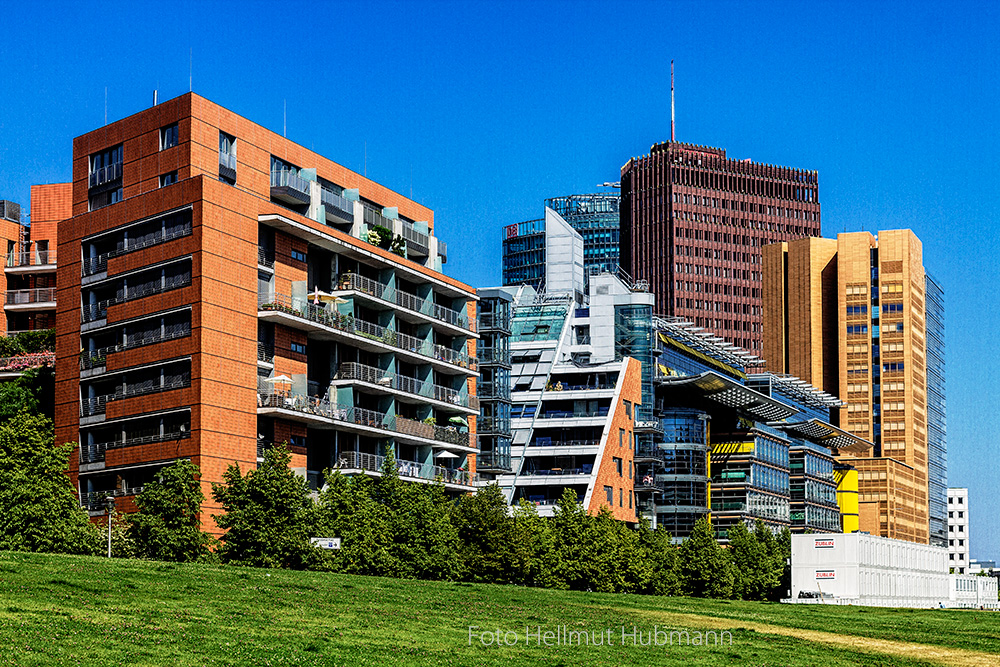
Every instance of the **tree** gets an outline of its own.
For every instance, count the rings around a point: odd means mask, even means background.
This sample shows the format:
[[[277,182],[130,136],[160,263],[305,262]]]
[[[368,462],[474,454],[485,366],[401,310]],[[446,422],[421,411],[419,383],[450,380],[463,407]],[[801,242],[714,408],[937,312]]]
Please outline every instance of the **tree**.
[[[73,442],[55,446],[52,422],[46,417],[22,409],[15,418],[0,422],[0,549],[79,554],[94,554],[100,551],[102,540],[97,527],[90,523],[87,513],[83,509],[66,473],[70,454],[75,448]]]
[[[639,544],[643,554],[641,561],[646,564],[645,578],[642,582],[639,591],[646,594],[663,595],[679,595],[681,591],[678,569],[678,548],[673,545],[670,533],[661,526],[652,531],[643,520],[639,533]]]
[[[535,505],[523,499],[513,508],[512,523],[512,542],[511,553],[512,563],[511,582],[529,586],[555,588],[559,585],[555,573],[556,550],[554,533],[550,522],[539,516]]]
[[[392,548],[392,539],[386,507],[374,499],[374,482],[366,475],[344,476],[338,471],[326,471],[326,484],[319,494],[317,530],[327,537],[341,537],[341,549],[318,554],[313,567],[352,574],[383,576],[399,576],[401,569]]]
[[[732,561],[715,540],[710,523],[706,517],[697,521],[690,536],[680,547],[679,558],[680,581],[683,594],[696,597],[728,598],[732,595],[734,575]]]
[[[517,583],[523,574],[514,570],[514,550],[516,546],[514,538],[514,519],[510,514],[506,499],[497,484],[491,484],[472,494],[462,496],[457,502],[453,516],[460,540],[459,551],[463,569],[463,578],[470,581],[490,583]]]
[[[291,458],[285,445],[277,445],[265,451],[264,460],[256,470],[249,470],[244,477],[237,463],[230,465],[224,474],[224,484],[213,483],[213,498],[223,506],[224,514],[213,516],[219,527],[227,530],[218,553],[223,562],[262,567],[284,567],[298,569],[305,567],[314,557],[315,550],[308,541],[315,526],[315,509],[306,480],[293,472],[289,466]]]
[[[0,383],[0,423],[9,420],[17,416],[23,411],[44,415],[51,419],[54,415],[54,370],[49,367],[40,367],[25,370],[20,378],[14,381]]]
[[[729,529],[729,553],[734,566],[734,583],[733,596],[745,600],[764,600],[778,581],[773,568],[772,557],[758,538],[757,533],[751,533],[742,521]],[[765,527],[764,532],[771,534]]]
[[[578,502],[576,492],[570,488],[566,488],[554,507],[554,515],[551,522],[554,544],[551,574],[550,587],[577,590],[586,590],[589,586],[585,549],[586,535],[590,518],[582,504]]]
[[[209,557],[212,538],[201,530],[200,510],[205,497],[201,489],[199,468],[189,460],[179,460],[161,469],[154,480],[146,484],[134,501],[140,510],[131,517],[130,534],[135,542],[137,555],[147,559],[185,562],[199,561]]]
[[[790,595],[791,585],[791,572],[790,568],[791,548],[791,533],[787,527],[783,528],[780,534],[776,537],[764,526],[762,522],[758,522],[756,530],[770,557],[774,584],[767,595],[767,600],[778,601]],[[769,537],[760,537],[766,531]]]

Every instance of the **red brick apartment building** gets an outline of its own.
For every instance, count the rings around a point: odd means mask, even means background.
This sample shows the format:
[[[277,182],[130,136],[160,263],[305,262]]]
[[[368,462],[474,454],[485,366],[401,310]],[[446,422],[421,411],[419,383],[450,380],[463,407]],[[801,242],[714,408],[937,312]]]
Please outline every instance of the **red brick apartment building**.
[[[761,248],[771,243],[819,235],[821,227],[817,172],[726,158],[726,150],[670,141],[654,145],[648,155],[631,159],[621,168],[621,267],[636,280],[645,280],[656,297],[656,310],[659,314],[681,317],[756,355],[762,355],[762,277]]]
[[[195,94],[186,94],[74,139],[71,217],[59,225],[56,409],[57,442],[80,442],[69,471],[85,505],[96,512],[111,494],[122,510],[160,467],[181,456],[201,466],[206,497],[231,462],[252,469],[270,443],[289,442],[293,467],[316,485],[328,466],[353,474],[378,475],[386,454],[393,449],[401,477],[418,483],[441,479],[455,494],[473,490],[476,460],[476,291],[440,272],[448,249],[433,234],[433,211]],[[405,239],[405,249],[392,252],[371,233],[382,226]]]

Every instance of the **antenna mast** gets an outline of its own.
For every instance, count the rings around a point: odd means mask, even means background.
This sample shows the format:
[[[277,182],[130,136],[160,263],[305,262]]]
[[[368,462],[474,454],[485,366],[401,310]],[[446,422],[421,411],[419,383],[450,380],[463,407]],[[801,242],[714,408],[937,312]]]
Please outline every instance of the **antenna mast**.
[[[674,61],[671,59],[671,142],[675,142],[675,113],[674,90]]]

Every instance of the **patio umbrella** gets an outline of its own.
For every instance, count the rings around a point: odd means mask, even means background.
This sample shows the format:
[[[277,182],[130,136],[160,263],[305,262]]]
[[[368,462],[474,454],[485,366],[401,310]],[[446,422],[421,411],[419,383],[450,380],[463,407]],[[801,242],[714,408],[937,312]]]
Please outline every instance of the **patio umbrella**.
[[[468,422],[463,418],[459,416],[452,416],[448,421],[453,424],[464,426],[468,427]]]
[[[444,450],[435,454],[436,458],[443,459],[455,459],[459,458],[457,454]]]
[[[290,384],[293,382],[292,378],[285,375],[281,375],[270,378],[266,378],[265,382],[273,384]]]

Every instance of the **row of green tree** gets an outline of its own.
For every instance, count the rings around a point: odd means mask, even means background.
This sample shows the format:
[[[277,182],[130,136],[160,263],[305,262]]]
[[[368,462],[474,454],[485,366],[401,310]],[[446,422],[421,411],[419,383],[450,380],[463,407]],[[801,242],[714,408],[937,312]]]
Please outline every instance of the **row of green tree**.
[[[564,589],[763,600],[778,598],[787,587],[788,533],[776,537],[760,523],[753,531],[740,524],[730,531],[730,548],[720,548],[706,519],[698,523],[691,538],[676,547],[666,531],[641,525],[636,530],[615,519],[607,509],[591,516],[569,491],[557,504],[553,517],[541,517],[532,503],[510,509],[496,484],[453,500],[441,486],[401,482],[393,466],[387,465],[378,479],[329,473],[325,487],[317,495],[289,468],[290,454],[281,446],[270,448],[259,467],[245,472],[233,464],[211,493],[224,511],[212,518],[225,532],[218,542],[202,530],[198,514],[204,499],[196,465],[182,460],[168,466],[136,498],[137,512],[120,516],[112,525],[113,550],[117,556],[179,561],[215,560],[238,565],[308,569],[366,575],[511,584]],[[0,426],[0,549],[100,554],[105,537],[82,510],[64,472],[72,446],[52,447],[51,422],[40,416],[24,413]],[[309,540],[313,537],[341,537],[340,550],[318,549]]]
[[[12,336],[0,337],[0,357],[14,357],[26,354],[55,351],[55,329],[40,329],[40,330],[24,331]]]

